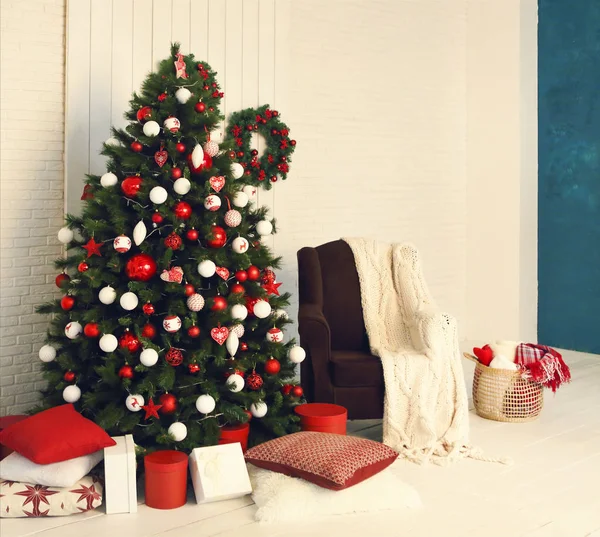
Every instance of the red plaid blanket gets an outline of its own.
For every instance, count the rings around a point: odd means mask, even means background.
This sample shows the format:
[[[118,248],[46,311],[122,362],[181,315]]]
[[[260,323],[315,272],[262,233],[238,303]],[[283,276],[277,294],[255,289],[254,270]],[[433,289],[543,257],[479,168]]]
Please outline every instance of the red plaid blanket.
[[[555,393],[562,383],[570,382],[571,378],[570,370],[563,360],[561,354],[554,349],[547,346],[528,343],[522,343],[517,348],[515,362],[521,366],[526,372],[526,377],[549,388]]]

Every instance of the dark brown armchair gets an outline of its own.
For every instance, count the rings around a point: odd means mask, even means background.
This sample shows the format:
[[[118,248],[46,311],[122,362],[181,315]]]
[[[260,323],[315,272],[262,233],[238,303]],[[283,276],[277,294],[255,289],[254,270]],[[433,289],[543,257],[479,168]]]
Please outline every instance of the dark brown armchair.
[[[301,366],[301,380],[308,402],[325,402],[339,404],[348,408],[348,419],[373,419],[382,417],[384,388],[382,367],[379,359],[370,353],[361,304],[360,286],[352,251],[346,242],[338,240],[314,248],[306,247],[298,251],[299,277],[299,325],[300,343],[308,354]]]

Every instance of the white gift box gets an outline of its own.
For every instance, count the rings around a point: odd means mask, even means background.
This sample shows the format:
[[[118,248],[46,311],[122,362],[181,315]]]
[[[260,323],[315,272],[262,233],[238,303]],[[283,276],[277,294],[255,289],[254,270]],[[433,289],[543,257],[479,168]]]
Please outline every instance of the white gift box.
[[[195,448],[190,455],[190,470],[197,503],[204,503],[229,499],[243,496],[251,493],[252,489],[246,465],[240,443],[233,443],[207,447]]]
[[[105,505],[107,514],[128,513],[137,513],[136,457],[135,452],[135,446],[132,435],[113,437],[117,444],[104,449],[105,479]]]

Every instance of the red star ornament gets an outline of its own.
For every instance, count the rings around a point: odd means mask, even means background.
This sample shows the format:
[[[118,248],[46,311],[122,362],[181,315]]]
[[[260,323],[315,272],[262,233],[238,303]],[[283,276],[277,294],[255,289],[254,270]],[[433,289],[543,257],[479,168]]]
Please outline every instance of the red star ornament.
[[[266,283],[262,285],[263,289],[264,289],[270,294],[276,295],[279,296],[280,294],[278,290],[278,289],[281,285],[281,283],[278,283],[273,282],[269,283]]]
[[[150,417],[159,418],[158,413],[158,409],[159,411],[161,407],[162,409],[162,405],[155,405],[152,399],[151,397],[146,405],[142,406],[142,408],[145,412],[145,420],[148,420]]]
[[[92,237],[88,242],[87,244],[82,246],[87,252],[87,258],[89,258],[94,255],[102,256],[101,252],[100,254],[100,249],[103,243],[96,243],[94,237]]]

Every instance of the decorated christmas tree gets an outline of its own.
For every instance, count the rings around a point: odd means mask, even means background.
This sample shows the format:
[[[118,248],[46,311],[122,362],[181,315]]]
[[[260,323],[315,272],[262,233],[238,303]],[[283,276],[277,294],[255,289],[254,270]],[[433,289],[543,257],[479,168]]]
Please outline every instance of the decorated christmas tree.
[[[289,321],[284,309],[289,303],[289,293],[280,294],[275,272],[280,262],[260,240],[276,230],[266,208],[253,204],[258,188],[269,188],[279,179],[285,179],[295,143],[278,113],[266,106],[232,114],[224,143],[218,144],[209,137],[223,118],[218,107],[223,96],[210,65],[181,54],[176,43],[169,58],[161,62],[158,71],[147,76],[140,93],[133,93],[124,131],[114,128],[101,153],[107,157],[107,171],[101,176],[87,175],[82,216],[66,215],[66,226],[59,231],[59,240],[68,247],[68,256],[57,260],[57,284],[64,292],[62,299],[39,307],[39,312],[53,314],[46,344],[39,351],[48,385],[42,407],[70,403],[113,435],[132,433],[137,444],[150,450],[169,447],[184,450],[217,443],[222,427],[250,422],[250,443],[299,430],[293,408],[302,400],[302,388],[294,383],[295,365],[303,360],[306,353],[292,341],[284,342],[282,329]],[[251,148],[251,135],[256,131],[267,139],[263,156]]]

